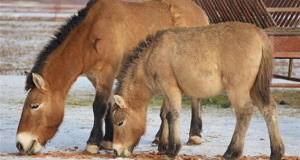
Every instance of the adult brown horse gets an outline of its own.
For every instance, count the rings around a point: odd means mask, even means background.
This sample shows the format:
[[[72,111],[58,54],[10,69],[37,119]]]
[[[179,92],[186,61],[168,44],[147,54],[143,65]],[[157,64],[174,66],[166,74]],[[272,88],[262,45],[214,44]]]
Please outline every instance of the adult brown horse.
[[[204,27],[180,27],[157,32],[155,36],[150,37],[135,50],[136,55],[135,59],[122,70],[123,77],[117,86],[114,98],[116,103],[114,107],[113,118],[114,128],[113,147],[116,154],[126,156],[130,155],[134,148],[138,143],[141,135],[145,133],[147,104],[152,97],[159,93],[163,94],[165,101],[165,116],[168,122],[168,131],[162,134],[162,140],[168,138],[168,147],[166,151],[167,156],[174,158],[181,148],[181,143],[179,129],[179,116],[181,104],[181,98],[183,94],[193,97],[209,97],[217,95],[227,91],[228,96],[236,114],[236,125],[232,139],[223,157],[226,159],[237,159],[242,155],[246,133],[251,119],[254,108],[251,99],[255,102],[266,121],[269,133],[271,145],[271,159],[280,159],[284,154],[284,146],[282,142],[279,130],[276,105],[275,101],[270,97],[270,85],[272,77],[273,64],[272,47],[268,38],[264,31],[251,24],[237,22],[212,25]]]
[[[108,105],[114,80],[125,57],[130,54],[132,49],[140,40],[145,38],[149,34],[154,33],[158,30],[178,26],[207,25],[208,21],[202,9],[193,2],[189,0],[153,0],[138,2],[130,2],[114,0],[92,0],[88,2],[87,6],[78,12],[78,16],[74,16],[64,25],[58,31],[55,36],[41,52],[38,56],[34,65],[30,73],[28,73],[25,87],[28,92],[23,108],[22,114],[17,133],[16,145],[21,154],[34,154],[40,152],[44,144],[54,136],[63,120],[64,112],[64,102],[71,86],[80,75],[86,75],[93,84],[96,90],[95,100],[93,104],[94,120],[94,124],[88,141],[87,142],[86,152],[91,153],[97,153],[100,145],[105,148],[111,148],[112,144],[113,132],[111,114]],[[105,135],[103,138],[102,125],[104,116],[106,125]]]

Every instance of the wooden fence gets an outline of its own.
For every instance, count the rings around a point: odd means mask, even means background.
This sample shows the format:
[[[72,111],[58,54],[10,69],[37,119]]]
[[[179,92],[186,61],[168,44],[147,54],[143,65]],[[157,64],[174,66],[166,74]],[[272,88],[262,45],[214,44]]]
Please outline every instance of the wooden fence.
[[[275,59],[289,59],[288,70],[288,75],[274,75],[275,78],[279,78],[293,81],[300,82],[300,78],[292,77],[294,59],[300,59],[300,1],[298,0],[192,0],[196,3],[203,8],[211,23],[219,23],[229,21],[238,21],[255,24],[257,26],[265,30],[269,37],[274,49],[274,55]],[[300,83],[291,85],[286,84],[285,86],[294,87],[300,88]],[[275,86],[284,86],[282,84]]]
[[[62,0],[44,1],[37,1],[27,0],[19,1],[3,0],[5,1],[1,1],[0,10],[0,18],[3,19],[29,19],[56,20],[65,19],[69,18],[72,14],[76,14],[79,9],[83,8],[86,4],[86,2],[82,1],[81,2],[75,1]]]

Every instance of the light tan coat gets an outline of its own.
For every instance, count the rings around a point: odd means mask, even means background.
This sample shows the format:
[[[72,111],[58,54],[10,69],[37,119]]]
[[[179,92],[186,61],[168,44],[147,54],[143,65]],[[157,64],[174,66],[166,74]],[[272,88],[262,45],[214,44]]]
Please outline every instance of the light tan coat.
[[[146,120],[146,110],[149,100],[158,93],[163,93],[166,107],[166,118],[168,122],[168,147],[165,153],[171,158],[175,158],[181,147],[181,143],[179,129],[179,116],[181,104],[181,96],[184,94],[193,97],[209,97],[218,95],[226,91],[234,109],[237,119],[236,127],[230,144],[223,157],[227,159],[237,159],[242,155],[245,137],[251,118],[253,111],[252,99],[255,102],[265,119],[268,127],[271,144],[271,159],[280,159],[284,153],[284,148],[279,131],[277,115],[276,104],[270,96],[270,85],[272,77],[273,63],[272,48],[265,32],[251,24],[233,22],[201,27],[187,27],[175,28],[157,32],[155,36],[149,37],[147,41],[142,46],[147,46],[136,50],[136,59],[126,68],[122,70],[123,78],[118,86],[114,97],[117,103],[114,107],[116,110],[113,117],[114,125],[114,148],[118,155],[129,155],[145,130]]]

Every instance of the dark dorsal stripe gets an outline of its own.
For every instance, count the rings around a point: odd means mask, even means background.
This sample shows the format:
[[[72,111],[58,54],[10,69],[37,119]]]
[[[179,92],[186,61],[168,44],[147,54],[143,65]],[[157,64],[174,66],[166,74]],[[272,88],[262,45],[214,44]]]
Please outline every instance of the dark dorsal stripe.
[[[87,3],[86,7],[78,11],[78,15],[74,15],[69,19],[68,19],[64,25],[62,25],[54,35],[54,36],[43,49],[37,57],[34,65],[30,73],[28,74],[26,82],[25,90],[29,90],[30,88],[34,88],[34,84],[32,78],[32,73],[37,73],[40,75],[42,75],[43,70],[46,64],[46,62],[49,57],[53,51],[59,47],[65,40],[68,36],[72,30],[74,28],[80,24],[85,18],[89,10],[93,4],[96,0],[91,0]]]
[[[136,61],[142,57],[147,53],[147,50],[152,42],[156,40],[155,39],[161,36],[166,30],[161,30],[163,31],[157,31],[155,35],[148,35],[146,39],[146,40],[141,41],[138,45],[133,51],[133,54],[127,57],[127,58],[124,64],[121,69],[117,78],[118,82],[117,81],[117,86],[114,93],[120,95],[122,91],[123,86],[122,88],[123,83],[125,80],[126,75],[130,73],[129,68],[134,67],[133,65],[136,65]],[[133,73],[131,74],[136,74],[134,73]]]

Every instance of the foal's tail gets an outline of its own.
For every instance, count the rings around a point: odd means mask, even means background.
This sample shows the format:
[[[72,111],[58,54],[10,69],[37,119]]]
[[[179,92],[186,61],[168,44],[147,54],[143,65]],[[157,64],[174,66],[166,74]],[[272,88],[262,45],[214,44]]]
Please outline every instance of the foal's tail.
[[[264,36],[263,38],[262,53],[262,57],[258,74],[254,85],[256,92],[257,97],[259,98],[264,105],[269,105],[270,101],[270,90],[271,82],[273,75],[273,50],[270,42],[267,36]]]

